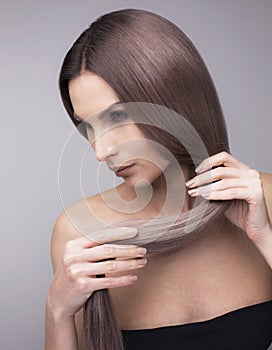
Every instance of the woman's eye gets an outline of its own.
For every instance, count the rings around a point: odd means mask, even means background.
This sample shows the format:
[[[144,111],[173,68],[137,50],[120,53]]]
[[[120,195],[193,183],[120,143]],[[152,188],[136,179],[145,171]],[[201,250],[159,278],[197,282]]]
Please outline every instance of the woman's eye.
[[[116,123],[117,123],[126,118],[127,116],[126,112],[122,110],[116,110],[109,113],[109,118],[111,122]],[[85,130],[92,131],[93,129],[93,127],[88,123],[84,121],[82,123],[83,127],[84,125]]]
[[[122,110],[118,110],[110,112],[110,120],[115,123],[116,122],[118,122],[126,118],[127,116],[126,112]]]

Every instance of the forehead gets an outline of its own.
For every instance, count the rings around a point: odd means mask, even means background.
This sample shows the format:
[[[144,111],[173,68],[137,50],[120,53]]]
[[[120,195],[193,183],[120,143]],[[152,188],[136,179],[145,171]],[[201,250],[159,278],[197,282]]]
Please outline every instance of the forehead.
[[[114,103],[118,102],[119,98],[109,84],[103,79],[97,75],[93,73],[89,72],[84,72],[77,77],[70,81],[68,86],[70,98],[75,114],[81,118],[84,119],[90,116],[90,115],[94,115],[104,110]]]

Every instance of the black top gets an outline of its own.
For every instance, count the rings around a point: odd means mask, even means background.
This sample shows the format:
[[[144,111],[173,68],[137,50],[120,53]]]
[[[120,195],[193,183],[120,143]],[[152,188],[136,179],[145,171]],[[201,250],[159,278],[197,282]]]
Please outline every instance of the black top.
[[[172,325],[149,329],[126,330],[122,330],[124,346],[125,350],[160,350],[164,349],[171,350],[267,350],[272,341],[272,300],[237,309],[209,320],[192,323],[179,325]]]

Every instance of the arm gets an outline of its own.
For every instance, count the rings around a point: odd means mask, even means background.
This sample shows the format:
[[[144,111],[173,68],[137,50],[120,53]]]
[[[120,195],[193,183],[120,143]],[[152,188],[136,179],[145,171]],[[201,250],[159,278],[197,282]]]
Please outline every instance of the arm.
[[[87,350],[87,345],[85,339],[83,325],[83,309],[86,302],[94,291],[109,288],[124,287],[132,284],[136,281],[135,276],[128,271],[143,268],[144,264],[140,264],[143,257],[146,253],[146,249],[135,245],[107,244],[109,243],[134,237],[137,233],[137,229],[127,227],[105,228],[101,229],[101,223],[95,226],[95,221],[90,226],[94,228],[92,232],[94,234],[93,239],[83,236],[73,225],[64,211],[57,220],[53,230],[51,245],[51,257],[54,271],[54,275],[50,285],[46,306],[46,329],[45,350]],[[104,275],[113,271],[120,272],[125,272],[125,274],[120,276],[106,276],[102,278],[92,277],[98,275]],[[115,264],[112,260],[116,260]]]
[[[75,323],[74,317],[67,318],[63,318],[55,314],[53,310],[50,307],[50,305],[46,305],[46,324],[45,347],[46,350],[55,350],[53,349],[59,350],[63,349],[70,350],[78,350],[78,342]]]
[[[83,330],[82,309],[76,313],[73,317],[63,317],[54,310],[54,308],[50,303],[50,289],[48,295],[46,302],[45,321],[45,350],[63,350],[61,349],[70,350],[86,350],[86,345],[84,342]],[[56,220],[53,231],[51,241],[51,258],[54,274],[56,270],[63,253],[66,242],[70,240],[81,236],[74,228],[64,212]]]

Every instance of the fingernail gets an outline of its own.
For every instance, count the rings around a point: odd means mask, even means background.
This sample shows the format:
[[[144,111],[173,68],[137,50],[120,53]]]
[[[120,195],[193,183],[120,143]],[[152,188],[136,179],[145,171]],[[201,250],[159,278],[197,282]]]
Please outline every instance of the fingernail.
[[[185,185],[188,187],[194,184],[194,180],[190,180],[186,182]]]
[[[201,163],[199,166],[195,168],[195,172],[197,173],[203,169],[203,165]]]
[[[146,248],[137,248],[137,253],[142,255],[146,254],[147,250]]]
[[[130,277],[130,281],[136,281],[138,279],[137,275],[132,276]]]
[[[188,193],[188,194],[192,195],[196,194],[197,190],[195,189],[191,189],[193,190],[189,190]]]
[[[147,259],[143,258],[144,259],[139,259],[138,261],[139,265],[143,265],[147,263]]]

